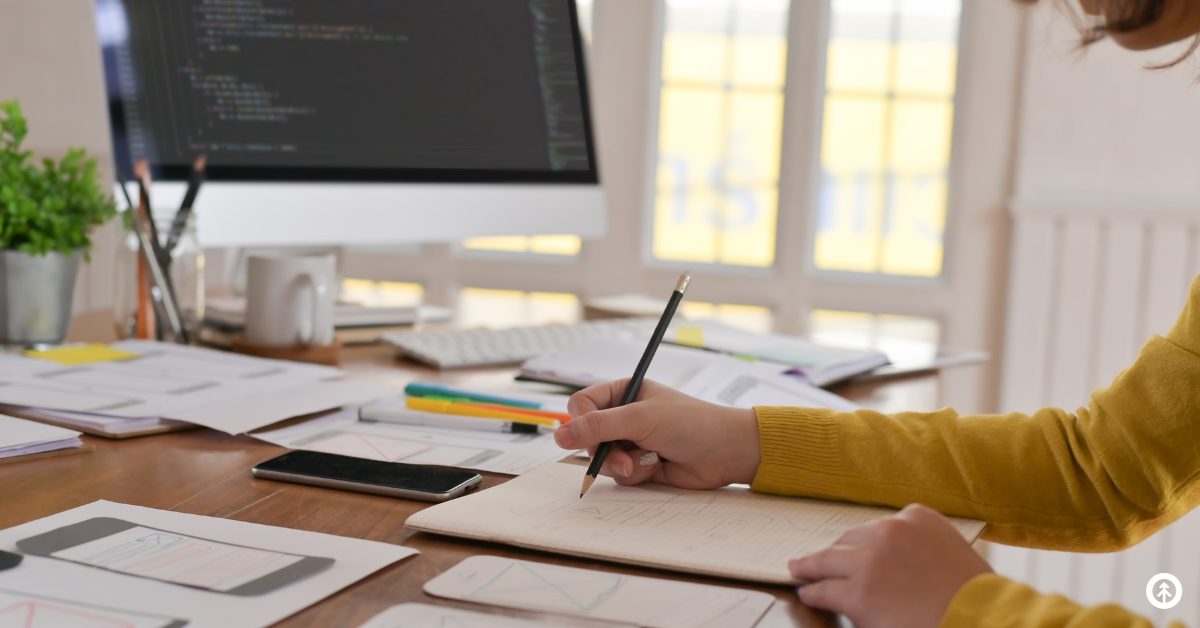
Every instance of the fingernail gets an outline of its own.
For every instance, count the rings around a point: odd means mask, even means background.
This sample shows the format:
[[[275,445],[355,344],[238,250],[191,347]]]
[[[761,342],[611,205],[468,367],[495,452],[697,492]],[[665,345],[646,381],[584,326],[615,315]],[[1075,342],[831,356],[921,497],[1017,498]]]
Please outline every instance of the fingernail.
[[[555,437],[559,444],[565,447],[573,447],[575,442],[574,430],[570,423],[559,427],[555,432]]]
[[[626,477],[630,477],[632,474],[632,465],[627,463],[622,465],[621,470],[622,474]]]

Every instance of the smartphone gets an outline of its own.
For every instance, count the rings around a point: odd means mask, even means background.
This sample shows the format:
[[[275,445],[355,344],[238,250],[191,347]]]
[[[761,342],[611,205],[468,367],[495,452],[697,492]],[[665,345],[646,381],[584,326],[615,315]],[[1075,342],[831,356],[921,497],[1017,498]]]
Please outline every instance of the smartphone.
[[[135,576],[227,594],[243,596],[262,595],[326,569],[335,562],[332,558],[297,555],[219,542],[146,526],[114,518],[99,517],[69,525],[17,542],[17,547],[26,554],[58,559]]]
[[[260,478],[395,497],[434,502],[442,502],[462,495],[482,484],[482,477],[477,473],[456,469],[380,461],[320,452],[296,450],[256,465],[252,470],[253,475]]]

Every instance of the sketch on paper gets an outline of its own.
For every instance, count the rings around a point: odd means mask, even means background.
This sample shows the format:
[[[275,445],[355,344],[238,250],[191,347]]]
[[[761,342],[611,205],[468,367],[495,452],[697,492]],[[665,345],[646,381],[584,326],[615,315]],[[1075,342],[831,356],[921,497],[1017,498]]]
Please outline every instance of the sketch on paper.
[[[627,578],[616,574],[555,567],[539,563],[515,562],[502,570],[492,579],[470,594],[469,598],[481,601],[501,601],[506,605],[541,608],[560,611],[585,612],[592,609],[620,586]]]
[[[187,621],[136,612],[95,606],[72,601],[42,597],[9,590],[0,590],[0,628],[177,628],[186,625]]]
[[[519,619],[422,604],[409,603],[390,607],[357,628],[564,628],[560,625],[525,619]]]
[[[356,432],[333,431],[318,435],[316,440],[308,440],[300,449],[388,462],[397,461],[415,454],[432,449],[434,445],[373,434]]]
[[[120,532],[52,553],[52,557],[138,576],[217,591],[229,591],[301,561],[305,557],[237,546],[136,526]]]

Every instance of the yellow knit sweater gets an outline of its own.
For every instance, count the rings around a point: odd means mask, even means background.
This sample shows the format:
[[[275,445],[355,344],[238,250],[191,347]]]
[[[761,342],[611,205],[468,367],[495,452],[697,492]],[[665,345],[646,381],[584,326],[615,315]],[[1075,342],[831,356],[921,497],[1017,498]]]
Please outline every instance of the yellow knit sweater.
[[[1193,281],[1187,305],[1167,337],[1152,337],[1131,367],[1119,374],[1109,387],[1093,392],[1088,406],[1071,414],[1058,409],[1042,409],[1029,416],[1020,414],[960,416],[952,410],[886,415],[867,410],[848,413],[828,410],[775,407],[757,407],[763,460],[752,486],[753,490],[901,507],[911,503],[923,503],[946,514],[986,520],[985,540],[1026,547],[1083,552],[1110,552],[1130,547],[1187,513],[1200,502],[1200,338],[1200,276]],[[1106,628],[1151,626],[1150,622],[1113,605],[1085,609],[1062,597],[1045,595],[994,574],[975,578],[960,590],[943,619],[942,626],[1049,628],[1095,626]]]

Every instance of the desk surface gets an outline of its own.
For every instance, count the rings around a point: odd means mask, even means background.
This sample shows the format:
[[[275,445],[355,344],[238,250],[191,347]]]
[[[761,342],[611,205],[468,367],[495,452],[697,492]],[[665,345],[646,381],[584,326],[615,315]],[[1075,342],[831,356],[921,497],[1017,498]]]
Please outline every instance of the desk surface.
[[[801,606],[788,588],[763,586],[639,568],[408,531],[403,525],[409,515],[429,505],[424,503],[255,479],[248,469],[281,453],[281,448],[246,436],[230,436],[204,428],[190,431],[117,441],[85,436],[85,442],[96,447],[92,453],[1,465],[0,479],[5,499],[0,504],[0,530],[101,499],[150,507],[406,545],[418,549],[422,554],[393,565],[276,625],[283,627],[354,627],[393,604],[419,602],[529,618],[540,614],[471,605],[430,597],[421,590],[424,583],[469,556],[486,553],[577,567],[757,589],[776,595],[778,602],[759,625],[763,628],[833,626],[830,617]],[[511,382],[515,369],[486,369],[443,373],[395,360],[387,347],[358,347],[344,350],[343,366],[353,377],[398,388],[415,379],[463,385],[497,385]],[[837,392],[870,407],[887,410],[934,408],[937,402],[938,377],[927,375],[845,387]],[[509,476],[484,473],[484,488],[504,482]],[[597,623],[554,618],[555,623],[590,626]]]

